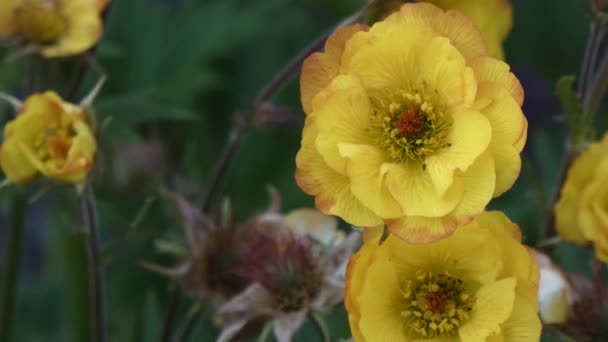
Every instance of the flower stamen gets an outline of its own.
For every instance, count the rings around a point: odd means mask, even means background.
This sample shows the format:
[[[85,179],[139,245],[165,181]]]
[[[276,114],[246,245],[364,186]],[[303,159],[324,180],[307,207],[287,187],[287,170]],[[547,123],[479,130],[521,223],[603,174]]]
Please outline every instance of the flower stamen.
[[[444,337],[456,335],[459,328],[469,317],[475,301],[475,297],[468,293],[463,284],[462,280],[452,277],[447,273],[420,273],[414,281],[406,280],[402,295],[406,301],[406,308],[400,313],[406,322],[406,327],[411,331],[425,338]]]

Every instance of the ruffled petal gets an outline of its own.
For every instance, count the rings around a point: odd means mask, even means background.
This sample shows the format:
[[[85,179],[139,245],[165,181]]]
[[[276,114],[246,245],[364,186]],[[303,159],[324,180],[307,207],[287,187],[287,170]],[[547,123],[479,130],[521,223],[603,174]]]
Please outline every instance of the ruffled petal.
[[[59,57],[73,55],[81,53],[92,47],[97,43],[103,32],[103,25],[98,7],[101,3],[85,1],[77,1],[75,2],[69,2],[62,6],[62,14],[68,21],[67,30],[55,44],[43,47],[41,52],[44,57]]]
[[[380,167],[386,160],[385,154],[376,148],[368,145],[345,144],[343,143],[339,145],[340,154],[347,160],[347,175],[350,180],[350,188],[354,195],[366,206],[379,216],[383,218],[396,218],[402,215],[400,207],[388,190],[385,183],[386,173],[381,172],[387,170]]]
[[[337,30],[328,39],[325,45],[325,53],[315,53],[306,58],[302,66],[302,71],[300,81],[301,101],[305,113],[308,114],[312,111],[312,100],[314,96],[331,83],[331,80],[338,75],[342,55],[346,42],[356,33],[360,31],[364,31],[368,29],[367,25],[356,24],[350,26],[344,27]]]
[[[379,249],[367,270],[366,279],[362,287],[359,297],[359,304],[361,315],[359,321],[360,331],[365,341],[408,341],[407,336],[405,332],[403,320],[401,316],[403,296],[401,290],[399,278],[395,267],[387,256],[383,256],[377,255],[385,251]]]
[[[438,194],[443,194],[452,184],[455,170],[459,170],[465,172],[486,149],[491,140],[492,132],[492,128],[486,118],[480,113],[473,111],[459,111],[452,115],[453,121],[452,128],[448,139],[450,146],[431,155],[425,159],[426,170],[432,180]]]
[[[496,59],[484,56],[468,61],[468,65],[474,70],[475,76],[479,83],[489,82],[498,84],[503,87],[508,91],[520,107],[523,103],[524,97],[524,90],[520,82],[510,70],[509,65]]]
[[[500,325],[504,323],[511,315],[513,310],[515,299],[515,287],[517,282],[515,278],[507,278],[485,286],[479,289],[475,295],[476,299],[475,305],[471,311],[471,317],[459,330],[459,336],[463,341],[472,342],[485,342],[487,337],[491,335],[500,333],[501,329]]]
[[[369,127],[370,125],[369,114],[371,110],[370,103],[365,90],[361,88],[357,80],[352,77],[346,75],[337,77],[327,89],[327,95],[322,105],[315,109],[312,115],[316,116],[316,125],[319,133],[315,141],[317,149],[327,164],[337,172],[346,175],[346,160],[339,154],[338,145],[344,143],[369,144],[372,140]]]
[[[450,10],[444,13],[443,11],[434,5],[426,3],[420,3],[412,4],[408,3],[403,6],[399,12],[390,16],[386,21],[395,21],[430,26],[437,33],[450,39],[451,43],[456,46],[465,58],[470,59],[475,57],[487,55],[486,45],[483,37],[481,33],[474,23],[466,16],[459,11]]]
[[[352,194],[348,178],[339,174],[325,164],[323,159],[316,149],[314,142],[317,136],[317,129],[314,117],[309,116],[306,121],[306,125],[303,132],[302,146],[296,157],[296,162],[297,168],[295,177],[298,184],[303,191],[307,193],[315,196],[315,204],[318,209],[325,213],[339,216],[351,224],[358,226],[375,226],[381,224],[382,220],[370,210],[362,205],[360,201]]]
[[[453,181],[449,189],[442,195],[436,192],[432,179],[419,163],[398,164],[390,163],[385,163],[382,167],[381,173],[386,175],[386,183],[390,192],[395,199],[401,205],[404,215],[411,216],[439,217],[447,214],[453,210],[461,199],[464,191],[464,184],[457,178]]]

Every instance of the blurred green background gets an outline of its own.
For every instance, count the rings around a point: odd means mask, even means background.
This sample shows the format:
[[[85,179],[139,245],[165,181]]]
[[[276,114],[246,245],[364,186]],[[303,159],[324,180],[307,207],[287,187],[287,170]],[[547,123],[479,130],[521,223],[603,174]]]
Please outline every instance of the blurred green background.
[[[142,259],[171,266],[172,260],[156,252],[154,242],[160,237],[179,236],[181,227],[172,204],[157,196],[160,185],[189,195],[194,199],[200,196],[231,125],[233,111],[246,109],[256,94],[289,59],[328,28],[361,8],[363,0],[163,0],[115,0],[110,11],[105,35],[95,54],[109,79],[95,105],[103,126],[97,189],[106,262],[110,341],[158,341],[171,282],[136,265]],[[551,198],[559,169],[565,130],[554,118],[561,113],[552,90],[560,75],[577,73],[589,25],[583,1],[567,0],[514,0],[515,25],[505,45],[507,58],[526,89],[525,112],[530,123],[522,177],[511,191],[491,204],[491,208],[503,210],[523,228],[526,244],[536,244],[546,201]],[[72,189],[54,188],[28,208],[27,229],[18,296],[14,341],[86,342],[88,334],[85,254],[78,228],[78,203]],[[293,180],[295,154],[300,146],[300,127],[256,129],[247,135],[228,173],[223,193],[231,198],[238,219],[267,207],[266,184],[272,184],[282,191],[285,209],[312,205],[313,199],[300,191]],[[22,97],[25,86],[26,62],[19,61],[0,64],[0,90]],[[73,74],[75,60],[42,64],[42,80],[51,88],[64,93]],[[589,275],[589,253],[560,244],[555,256],[568,271]],[[0,259],[5,255],[11,188],[0,190]],[[296,79],[274,101],[303,118]],[[335,339],[350,337],[345,312],[340,308],[329,317]],[[217,333],[208,314],[201,322],[192,341],[212,341]],[[300,342],[317,338],[315,330],[308,325],[297,335]],[[85,89],[89,89],[99,76],[90,71]],[[136,215],[146,205],[150,210],[133,226]],[[0,114],[0,122],[4,122],[12,115],[7,106]],[[30,196],[44,188],[34,185]],[[179,315],[185,315],[189,307],[185,304]],[[0,55],[2,59],[9,53],[5,48]]]

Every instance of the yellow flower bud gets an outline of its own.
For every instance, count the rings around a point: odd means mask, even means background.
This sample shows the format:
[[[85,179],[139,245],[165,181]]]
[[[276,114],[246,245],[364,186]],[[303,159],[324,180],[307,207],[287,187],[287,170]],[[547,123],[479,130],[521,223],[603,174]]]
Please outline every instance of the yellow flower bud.
[[[96,150],[96,143],[92,132],[85,120],[85,113],[83,108],[65,102],[55,93],[51,91],[30,96],[22,105],[16,118],[5,125],[4,132],[4,140],[0,148],[0,167],[11,182],[18,183],[25,183],[31,180],[39,173],[46,177],[71,183],[78,183],[84,180],[85,176],[92,167]]]

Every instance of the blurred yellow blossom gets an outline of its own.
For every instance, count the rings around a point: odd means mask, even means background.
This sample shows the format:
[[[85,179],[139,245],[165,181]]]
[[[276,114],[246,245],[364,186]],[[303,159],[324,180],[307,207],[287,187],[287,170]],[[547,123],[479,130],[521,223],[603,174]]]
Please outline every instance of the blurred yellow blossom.
[[[577,159],[573,163],[568,171],[566,180],[562,189],[560,198],[555,208],[556,228],[559,235],[562,240],[580,245],[593,244],[597,257],[604,262],[608,262],[608,134],[606,134],[601,141],[591,144],[587,150]]]
[[[72,183],[82,182],[92,166],[96,149],[96,142],[91,130],[86,122],[86,116],[83,108],[63,101],[57,94],[51,91],[30,96],[22,105],[15,119],[7,123],[4,128],[4,140],[0,148],[0,167],[11,182],[18,183],[25,183],[32,179],[39,173],[49,178]]]
[[[102,35],[103,25],[100,14],[110,0],[1,0],[0,5],[0,38],[13,38],[28,46],[33,47],[45,57],[62,57],[74,55],[84,52],[95,44]]]
[[[312,54],[304,62],[301,79],[301,101],[307,116],[300,150],[297,156],[296,180],[304,191],[316,197],[316,205],[323,213],[336,215],[356,226],[371,227],[387,224],[391,232],[408,241],[418,243],[431,242],[450,235],[459,226],[469,222],[482,211],[490,200],[508,190],[519,175],[521,165],[520,154],[527,137],[527,122],[520,108],[523,101],[523,89],[507,64],[488,56],[483,39],[472,22],[458,11],[444,12],[431,3],[405,4],[399,11],[369,28],[363,25],[354,25],[337,30],[327,41],[324,52]]]
[[[502,45],[507,36],[511,30],[513,22],[513,12],[511,4],[508,0],[423,0],[422,2],[426,2],[434,4],[444,10],[458,10],[470,18],[481,32],[488,47],[489,55],[498,59],[504,60],[504,53]],[[401,0],[385,0],[377,3],[382,8],[376,9],[382,13],[390,13],[398,10],[406,1]]]
[[[541,324],[537,314],[537,287],[539,279],[539,270],[533,255],[521,242],[521,234],[518,227],[500,212],[486,212],[448,238],[427,245],[409,244],[391,235],[380,245],[377,240],[367,241],[361,249],[352,257],[347,270],[345,301],[354,340],[358,342],[367,341],[483,341],[536,342],[540,339]]]

